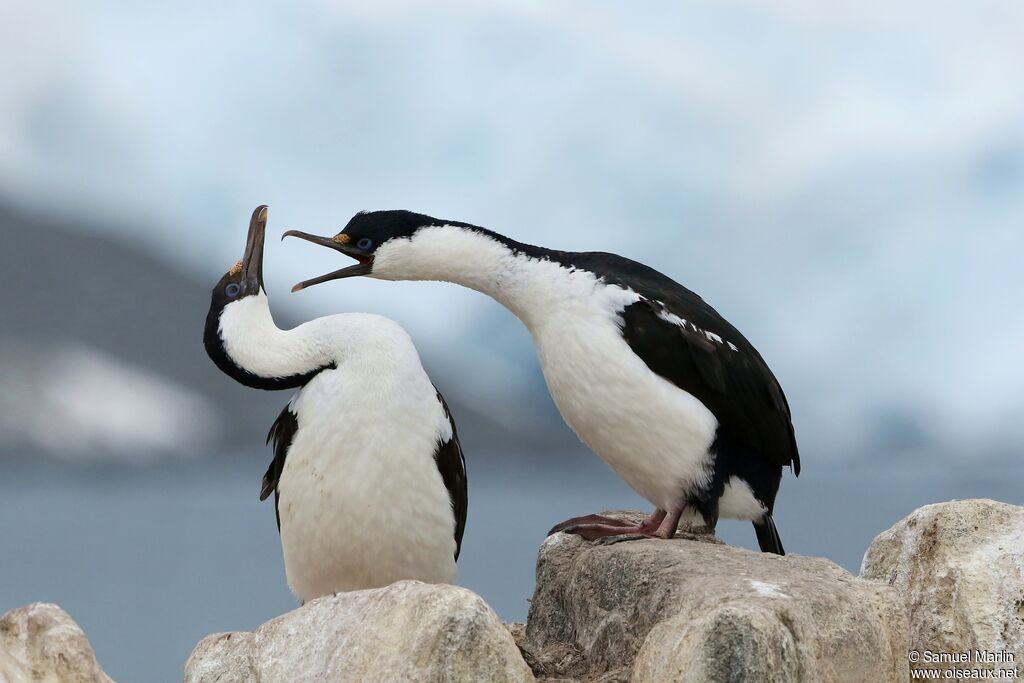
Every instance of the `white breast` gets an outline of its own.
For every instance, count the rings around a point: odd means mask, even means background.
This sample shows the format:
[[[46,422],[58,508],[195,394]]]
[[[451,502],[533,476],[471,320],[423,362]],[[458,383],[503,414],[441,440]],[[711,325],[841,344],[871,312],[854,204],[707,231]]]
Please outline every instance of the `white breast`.
[[[616,318],[623,307],[639,299],[629,290],[597,284],[570,305],[561,305],[557,315],[532,316],[529,323],[550,393],[567,423],[586,444],[605,460],[631,487],[662,510],[682,503],[686,494],[705,484],[711,475],[708,450],[714,439],[718,420],[699,400],[651,371],[624,341]],[[579,272],[574,277],[592,277]]]
[[[404,381],[388,381],[394,367],[372,374],[347,371],[345,366],[319,374],[300,392],[293,405],[300,425],[287,458],[279,485],[281,533],[288,583],[299,599],[306,600],[335,592],[383,586],[404,578],[444,584],[456,579],[454,521],[450,498],[433,458],[444,417],[433,388],[419,364]]]

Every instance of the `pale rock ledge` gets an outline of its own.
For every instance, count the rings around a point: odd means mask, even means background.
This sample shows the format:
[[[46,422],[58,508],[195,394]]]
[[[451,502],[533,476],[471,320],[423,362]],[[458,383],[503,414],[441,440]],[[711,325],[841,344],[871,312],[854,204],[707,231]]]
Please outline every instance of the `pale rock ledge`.
[[[103,672],[83,631],[73,619],[57,605],[45,603],[36,603],[7,612],[0,619],[0,683],[112,683],[111,679]]]
[[[208,636],[197,645],[186,666],[185,683],[215,683],[351,681],[487,681],[497,683],[517,683],[535,680],[507,629],[481,597],[463,588],[404,580],[385,588],[344,593],[321,598],[265,623],[253,632],[224,633]]]
[[[541,548],[537,573],[537,586],[520,646],[540,679],[554,680],[713,683],[725,681],[788,683],[802,681],[818,683],[868,681],[899,683],[910,679],[906,661],[908,616],[897,591],[887,586],[857,578],[827,559],[793,556],[780,557],[727,546],[708,536],[685,534],[672,541],[640,540],[608,545],[590,544],[574,536],[559,534],[548,539]]]
[[[939,503],[920,508],[874,539],[864,558],[860,576],[892,586],[899,591],[910,617],[909,647],[917,652],[950,653],[972,652],[969,661],[944,663],[917,662],[915,668],[1004,670],[1015,667],[1024,681],[1024,507],[983,499]],[[991,662],[975,655],[975,651],[993,654]]]

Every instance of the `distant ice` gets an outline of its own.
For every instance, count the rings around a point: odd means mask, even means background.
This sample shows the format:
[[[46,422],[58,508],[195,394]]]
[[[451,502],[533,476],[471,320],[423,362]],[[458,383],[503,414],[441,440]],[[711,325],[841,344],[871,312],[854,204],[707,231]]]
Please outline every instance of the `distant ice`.
[[[217,431],[217,411],[204,397],[148,370],[133,366],[82,344],[64,344],[40,349],[6,338],[0,338],[0,364],[5,374],[4,388],[0,395],[0,450],[6,455],[26,451],[66,459],[114,458],[120,460],[145,460],[157,455],[193,453],[214,441]]]

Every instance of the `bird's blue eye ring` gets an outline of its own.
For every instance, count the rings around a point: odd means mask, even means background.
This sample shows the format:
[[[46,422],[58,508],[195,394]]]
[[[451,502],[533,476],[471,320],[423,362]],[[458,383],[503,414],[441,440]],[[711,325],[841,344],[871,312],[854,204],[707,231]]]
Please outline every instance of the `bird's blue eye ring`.
[[[241,290],[241,286],[237,283],[232,282],[228,284],[225,288],[225,294],[230,298],[236,298],[240,294]]]
[[[371,249],[373,245],[373,240],[367,237],[359,239],[355,246],[362,251],[367,251]]]

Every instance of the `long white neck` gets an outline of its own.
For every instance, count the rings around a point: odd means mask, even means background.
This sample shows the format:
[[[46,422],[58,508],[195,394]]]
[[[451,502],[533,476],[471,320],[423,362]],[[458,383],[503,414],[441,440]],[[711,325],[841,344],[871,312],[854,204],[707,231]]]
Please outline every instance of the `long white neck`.
[[[219,332],[227,357],[242,370],[262,378],[286,378],[306,375],[338,361],[334,350],[318,342],[301,328],[290,330],[280,330],[273,320],[266,295],[261,292],[232,303],[225,307],[220,316]]]
[[[540,318],[578,302],[580,291],[593,286],[593,275],[572,270],[547,257],[555,252],[501,240],[487,233],[456,226],[436,226],[421,229],[410,239],[387,244],[380,248],[375,256],[373,276],[381,279],[402,280],[434,280],[452,282],[484,293],[501,303],[531,328]]]
[[[230,303],[221,312],[213,334],[217,338],[207,341],[208,352],[225,373],[247,386],[270,390],[302,387],[324,369],[338,369],[347,383],[357,383],[366,395],[388,393],[411,394],[410,398],[433,398],[435,391],[422,368],[417,351],[407,333],[395,322],[382,316],[363,313],[345,313],[317,318],[290,330],[278,329],[271,315],[266,296],[262,293]]]

